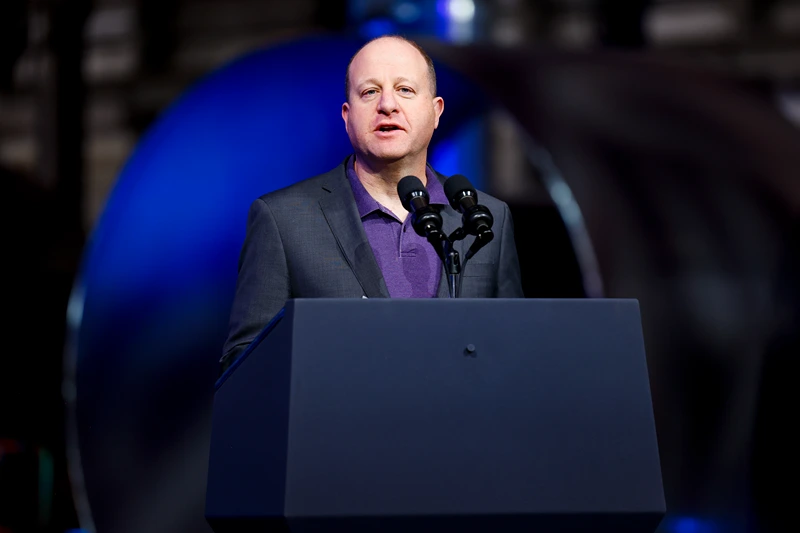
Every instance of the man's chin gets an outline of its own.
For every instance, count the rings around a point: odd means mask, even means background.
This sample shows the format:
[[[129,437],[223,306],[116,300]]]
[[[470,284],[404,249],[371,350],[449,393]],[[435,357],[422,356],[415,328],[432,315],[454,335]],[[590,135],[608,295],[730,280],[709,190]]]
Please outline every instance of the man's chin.
[[[409,156],[408,152],[402,151],[382,151],[382,152],[371,154],[370,157],[374,162],[383,165],[389,165],[401,161]]]

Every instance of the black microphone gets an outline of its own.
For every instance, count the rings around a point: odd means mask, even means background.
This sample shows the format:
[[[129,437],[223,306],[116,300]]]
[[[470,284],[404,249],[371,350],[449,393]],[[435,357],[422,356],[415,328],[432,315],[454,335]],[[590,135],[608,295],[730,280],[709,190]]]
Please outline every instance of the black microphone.
[[[401,179],[397,186],[398,194],[403,206],[411,215],[413,228],[418,235],[425,237],[433,244],[437,245],[443,239],[442,231],[443,221],[439,211],[429,204],[429,195],[424,185],[416,176],[410,175]]]
[[[493,237],[492,227],[494,218],[488,208],[478,203],[478,195],[476,190],[465,176],[457,174],[444,181],[444,191],[452,208],[462,213],[462,223],[464,231],[468,234],[477,236],[483,244],[488,243]]]

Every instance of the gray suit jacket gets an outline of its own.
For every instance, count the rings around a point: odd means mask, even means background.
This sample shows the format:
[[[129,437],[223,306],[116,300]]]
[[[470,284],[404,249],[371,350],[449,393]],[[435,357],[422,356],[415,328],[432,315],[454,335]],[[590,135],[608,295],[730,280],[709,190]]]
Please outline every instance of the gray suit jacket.
[[[230,316],[229,333],[223,348],[223,364],[228,364],[236,358],[291,298],[373,298],[390,297],[384,279],[374,256],[359,215],[343,163],[331,171],[262,196],[252,203],[248,215],[247,230],[239,261],[237,285]],[[518,259],[509,208],[505,203],[479,191],[479,202],[489,208],[494,218],[494,238],[463,267],[460,296],[466,298],[506,298],[523,297]],[[449,235],[461,225],[461,214],[448,206],[441,211],[444,232]],[[462,261],[475,237],[469,236],[455,244]],[[449,297],[447,278],[443,273],[437,297]],[[442,183],[447,178],[436,173]]]

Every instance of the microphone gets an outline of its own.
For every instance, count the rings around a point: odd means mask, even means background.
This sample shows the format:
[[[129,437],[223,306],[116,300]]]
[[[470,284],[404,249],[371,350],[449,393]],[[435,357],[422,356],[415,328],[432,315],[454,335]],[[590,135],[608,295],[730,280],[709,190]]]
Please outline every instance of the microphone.
[[[478,203],[478,195],[476,190],[465,176],[459,174],[455,174],[444,182],[444,190],[450,204],[453,209],[462,213],[462,223],[465,233],[476,236],[482,242],[481,246],[489,242],[494,236],[491,228],[493,224],[493,217],[488,208]]]
[[[404,208],[411,213],[413,228],[418,235],[425,237],[436,246],[440,244],[443,238],[442,230],[443,222],[441,215],[429,202],[430,197],[424,185],[416,176],[408,175],[401,179],[397,186],[398,194]]]

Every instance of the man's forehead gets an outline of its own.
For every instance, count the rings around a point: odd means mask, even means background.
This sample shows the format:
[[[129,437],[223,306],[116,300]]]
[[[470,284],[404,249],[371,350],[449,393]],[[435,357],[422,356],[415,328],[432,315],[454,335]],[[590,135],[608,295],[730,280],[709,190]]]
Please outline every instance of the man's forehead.
[[[420,52],[410,44],[400,39],[392,38],[381,38],[366,45],[359,51],[353,59],[351,67],[408,67],[415,69],[427,69],[425,60]]]

